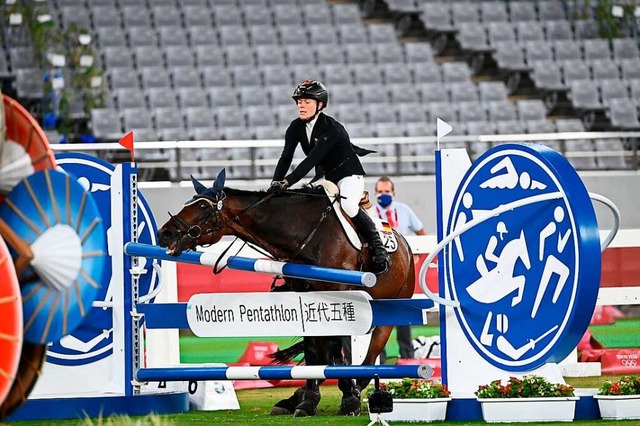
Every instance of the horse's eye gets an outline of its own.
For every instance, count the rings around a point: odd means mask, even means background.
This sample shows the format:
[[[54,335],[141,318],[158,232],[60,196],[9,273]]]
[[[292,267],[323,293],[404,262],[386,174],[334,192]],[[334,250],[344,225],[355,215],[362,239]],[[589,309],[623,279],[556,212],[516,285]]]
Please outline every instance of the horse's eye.
[[[199,204],[199,208],[204,210],[205,209],[208,207],[206,202],[202,202]]]

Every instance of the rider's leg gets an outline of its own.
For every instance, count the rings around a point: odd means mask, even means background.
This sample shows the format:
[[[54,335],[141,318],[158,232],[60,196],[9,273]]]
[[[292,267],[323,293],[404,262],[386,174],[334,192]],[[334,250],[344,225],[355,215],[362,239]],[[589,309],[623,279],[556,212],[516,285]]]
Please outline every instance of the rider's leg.
[[[366,212],[359,207],[359,202],[362,196],[364,189],[364,183],[363,176],[355,175],[343,178],[337,183],[340,190],[342,208],[353,221],[357,229],[366,240],[372,252],[372,272],[379,274],[385,273],[391,265],[391,260],[381,241],[378,233],[372,220]]]

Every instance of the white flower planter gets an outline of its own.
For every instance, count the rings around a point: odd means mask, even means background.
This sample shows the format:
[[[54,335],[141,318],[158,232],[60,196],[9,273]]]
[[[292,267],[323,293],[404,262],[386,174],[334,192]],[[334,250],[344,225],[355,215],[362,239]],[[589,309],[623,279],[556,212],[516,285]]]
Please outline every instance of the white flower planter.
[[[387,421],[415,421],[424,422],[443,421],[446,416],[447,404],[452,398],[428,398],[426,399],[393,399],[393,412],[380,414],[381,418]],[[375,420],[377,417],[377,413],[369,413],[370,420]]]
[[[598,401],[600,411],[602,419],[640,419],[640,395],[594,395],[594,399]]]
[[[550,397],[548,398],[513,398],[509,399],[493,398],[477,398],[481,405],[483,417],[485,421],[490,423],[509,422],[534,422],[557,421],[565,421],[569,422],[574,420],[576,403],[580,397]]]

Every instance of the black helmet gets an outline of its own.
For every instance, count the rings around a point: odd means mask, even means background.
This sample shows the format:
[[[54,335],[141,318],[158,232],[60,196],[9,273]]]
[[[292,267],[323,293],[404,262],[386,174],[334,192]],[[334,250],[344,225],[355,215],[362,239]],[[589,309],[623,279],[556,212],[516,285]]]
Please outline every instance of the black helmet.
[[[303,98],[308,99],[313,99],[319,101],[323,103],[323,108],[327,107],[328,101],[328,93],[326,88],[321,82],[313,80],[305,80],[297,86],[293,93],[292,98],[296,101]]]

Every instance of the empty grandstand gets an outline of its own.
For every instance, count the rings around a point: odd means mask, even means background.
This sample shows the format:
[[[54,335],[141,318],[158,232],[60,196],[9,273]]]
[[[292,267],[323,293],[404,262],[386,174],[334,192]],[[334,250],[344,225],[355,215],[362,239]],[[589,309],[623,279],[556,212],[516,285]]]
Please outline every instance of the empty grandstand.
[[[0,73],[5,91],[34,106],[44,98],[49,81],[42,78],[53,70],[69,76],[67,68],[47,62],[43,74],[42,53],[30,37],[27,19],[18,19],[16,15],[49,16],[56,28],[79,28],[91,36],[89,46],[105,92],[102,106],[89,108],[78,95],[76,114],[84,115],[90,133],[99,141],[113,141],[132,129],[138,141],[279,139],[296,112],[290,97],[294,85],[305,78],[320,79],[328,86],[332,99],[328,113],[343,122],[353,138],[393,138],[433,136],[436,116],[449,122],[458,136],[640,130],[640,61],[636,19],[627,20],[616,38],[605,38],[593,4],[563,0],[482,1],[388,0],[339,1],[269,0],[52,0],[37,2],[21,1],[3,3],[3,53],[0,57]],[[631,141],[618,137],[559,139],[544,141],[555,149],[563,150],[579,170],[637,168]],[[372,174],[432,174],[433,164],[420,158],[430,158],[434,147],[409,139],[406,143],[379,145],[380,157],[367,166]],[[274,159],[278,150],[231,148],[215,153],[200,149],[183,151],[180,160],[192,161],[183,173],[207,174],[196,166],[202,160]],[[267,160],[265,167],[238,166],[237,178],[268,177],[272,168]],[[154,152],[143,158],[175,161],[175,153]],[[477,155],[491,143],[474,143],[469,148]],[[45,110],[32,108],[43,120]],[[463,146],[476,139],[459,140]],[[172,169],[172,179],[182,178]]]

